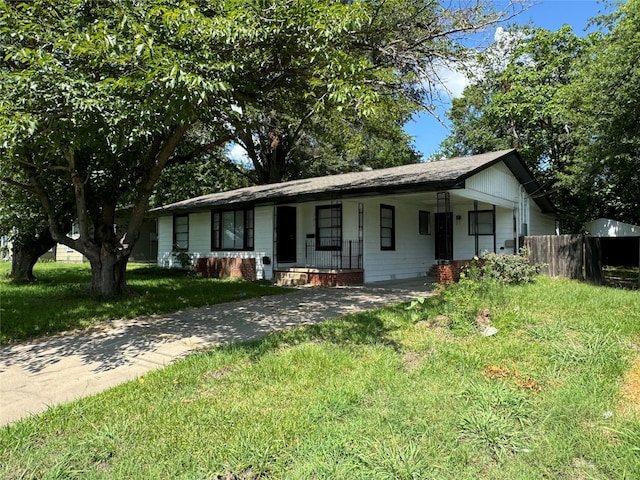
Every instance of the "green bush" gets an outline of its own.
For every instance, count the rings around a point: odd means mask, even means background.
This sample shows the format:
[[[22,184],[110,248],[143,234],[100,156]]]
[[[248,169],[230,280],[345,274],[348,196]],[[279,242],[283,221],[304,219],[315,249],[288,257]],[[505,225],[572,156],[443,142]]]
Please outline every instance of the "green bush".
[[[444,315],[448,318],[450,328],[454,331],[464,335],[472,332],[478,327],[478,316],[481,311],[488,310],[501,294],[504,286],[532,283],[545,265],[529,263],[527,251],[522,249],[518,255],[510,255],[487,253],[481,258],[476,257],[462,270],[459,281],[440,286],[435,300],[425,305],[425,298],[420,298],[413,302],[408,308],[415,309],[420,307],[424,310],[433,310],[430,315]]]
[[[174,255],[175,258],[182,268],[186,269],[191,267],[192,263],[191,255],[189,253],[182,251],[178,252],[175,252]]]
[[[509,255],[492,253],[488,253],[483,256],[479,274],[479,279],[494,279],[508,285],[517,285],[535,282],[534,281],[544,267],[544,264],[533,264],[529,262],[527,249],[521,249],[519,254],[515,255]],[[469,269],[473,269],[476,262],[472,262]]]

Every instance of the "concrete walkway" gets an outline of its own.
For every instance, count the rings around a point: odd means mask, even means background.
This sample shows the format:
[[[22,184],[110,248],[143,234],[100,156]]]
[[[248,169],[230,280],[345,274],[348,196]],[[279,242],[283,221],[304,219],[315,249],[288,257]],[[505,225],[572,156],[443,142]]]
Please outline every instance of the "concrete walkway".
[[[346,314],[412,300],[431,289],[431,283],[425,278],[408,281],[387,282],[358,287],[302,289],[290,294],[258,298],[181,311],[169,314],[106,322],[82,332],[71,332],[29,342],[0,347],[0,425],[4,425],[29,415],[44,411],[50,406],[94,394],[162,367],[200,348],[246,341],[262,337],[272,332],[320,322]]]

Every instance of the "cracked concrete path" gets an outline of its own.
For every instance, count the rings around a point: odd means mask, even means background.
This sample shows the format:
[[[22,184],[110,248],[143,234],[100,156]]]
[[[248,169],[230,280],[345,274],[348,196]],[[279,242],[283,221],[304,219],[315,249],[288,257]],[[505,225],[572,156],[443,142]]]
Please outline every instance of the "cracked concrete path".
[[[413,300],[431,289],[428,279],[424,278],[373,284],[359,287],[309,288],[283,295],[264,297],[180,311],[174,313],[105,322],[85,331],[66,333],[22,343],[0,347],[0,425],[5,425],[29,415],[41,412],[51,406],[97,393],[116,385],[139,377],[151,370],[158,369],[200,348],[253,340],[277,331],[320,322],[346,314]]]

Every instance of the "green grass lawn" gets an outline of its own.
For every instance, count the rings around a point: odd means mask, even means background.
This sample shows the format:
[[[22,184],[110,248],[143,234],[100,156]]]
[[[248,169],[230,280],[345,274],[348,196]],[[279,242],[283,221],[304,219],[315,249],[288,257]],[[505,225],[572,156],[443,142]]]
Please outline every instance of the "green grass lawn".
[[[3,262],[0,266],[0,344],[6,344],[17,340],[90,326],[101,320],[131,318],[142,315],[171,312],[190,307],[195,307],[266,295],[283,293],[288,290],[275,287],[267,282],[250,282],[210,279],[187,275],[185,271],[164,269],[142,264],[129,264],[127,277],[131,292],[125,296],[106,301],[87,294],[87,288],[90,282],[90,269],[89,264],[37,263],[34,271],[37,281],[32,284],[10,282],[7,277],[11,264]]]
[[[543,278],[531,286],[479,288],[472,299],[465,292],[428,299],[419,308],[390,307],[270,336],[254,343],[210,349],[98,395],[51,409],[47,412],[0,429],[0,477],[9,479],[26,478],[318,479],[640,479],[640,362],[636,362],[640,340],[640,292],[603,288],[575,282]],[[460,304],[471,300],[485,306],[498,333],[490,337],[479,336]]]

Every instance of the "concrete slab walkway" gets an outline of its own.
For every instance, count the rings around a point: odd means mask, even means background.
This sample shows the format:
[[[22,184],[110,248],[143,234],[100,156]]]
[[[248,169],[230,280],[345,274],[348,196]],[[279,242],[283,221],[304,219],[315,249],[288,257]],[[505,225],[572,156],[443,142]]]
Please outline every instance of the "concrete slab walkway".
[[[4,425],[29,415],[44,411],[50,406],[94,394],[116,385],[136,378],[151,370],[160,368],[200,348],[253,340],[273,332],[319,322],[346,314],[412,300],[431,289],[431,283],[425,277],[408,281],[387,282],[359,287],[327,288],[309,288],[283,295],[259,298],[127,320],[118,320],[102,323],[86,331],[66,333],[32,341],[0,347],[0,425]]]

